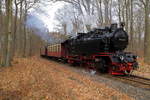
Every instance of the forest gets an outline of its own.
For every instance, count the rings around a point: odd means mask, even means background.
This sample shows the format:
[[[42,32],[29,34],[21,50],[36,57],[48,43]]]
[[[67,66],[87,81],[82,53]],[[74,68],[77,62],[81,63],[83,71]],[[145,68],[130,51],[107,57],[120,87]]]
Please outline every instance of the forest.
[[[55,13],[55,18],[60,24],[56,25],[54,31],[45,33],[42,34],[48,34],[49,38],[55,38],[50,42],[60,41],[70,36],[75,36],[79,32],[84,32],[89,31],[95,28],[103,27],[108,26],[112,23],[118,23],[125,22],[125,29],[128,33],[130,38],[130,42],[128,47],[126,51],[132,52],[143,58],[146,63],[150,63],[150,0],[0,0],[0,66],[11,66],[11,63],[16,56],[22,58],[38,55],[40,55],[40,48],[45,45],[46,45],[48,40],[42,38],[35,33],[37,32],[35,28],[29,27],[26,24],[28,17],[30,9],[36,8],[35,11],[38,7],[40,9],[38,5],[43,5],[46,3],[54,3],[59,2],[65,5]]]

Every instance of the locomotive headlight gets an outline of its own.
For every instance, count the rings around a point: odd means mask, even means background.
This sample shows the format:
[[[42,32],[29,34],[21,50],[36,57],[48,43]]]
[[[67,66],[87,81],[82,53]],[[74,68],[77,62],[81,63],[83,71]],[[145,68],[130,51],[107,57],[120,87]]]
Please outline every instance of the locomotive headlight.
[[[124,58],[123,56],[122,56],[120,56],[120,60],[122,60],[123,62]]]
[[[95,62],[99,62],[101,60],[97,58],[96,57]]]

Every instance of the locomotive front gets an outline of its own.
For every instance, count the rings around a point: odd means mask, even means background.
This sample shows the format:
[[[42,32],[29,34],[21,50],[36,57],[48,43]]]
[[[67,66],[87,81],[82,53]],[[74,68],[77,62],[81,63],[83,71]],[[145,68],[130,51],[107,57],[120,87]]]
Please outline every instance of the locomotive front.
[[[123,28],[118,28],[120,29],[116,29],[112,34],[111,41],[110,39],[111,50],[116,51],[122,51],[127,48],[128,44],[128,35],[124,30]]]
[[[110,28],[111,34],[107,36],[107,39],[110,41],[105,43],[109,43],[107,45],[111,46],[109,47],[109,51],[113,52],[111,56],[109,56],[111,62],[109,66],[112,66],[108,68],[110,73],[114,75],[120,75],[129,74],[132,70],[136,70],[138,68],[137,57],[137,56],[129,52],[125,52],[123,51],[127,48],[128,44],[128,35],[126,31],[124,31],[123,26],[123,25],[119,28],[118,29],[115,24],[115,29],[114,27],[113,27],[114,25]]]

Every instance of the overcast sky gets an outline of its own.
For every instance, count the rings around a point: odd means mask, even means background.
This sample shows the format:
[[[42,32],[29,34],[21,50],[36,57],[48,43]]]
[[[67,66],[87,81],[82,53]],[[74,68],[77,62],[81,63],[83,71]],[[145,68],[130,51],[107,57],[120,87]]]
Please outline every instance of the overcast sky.
[[[39,18],[41,20],[42,20],[45,25],[49,30],[49,31],[53,31],[53,30],[56,24],[57,26],[58,22],[58,21],[55,20],[55,14],[57,11],[57,10],[62,8],[65,4],[66,3],[60,2],[55,2],[57,3],[52,3],[40,4],[36,7],[35,8],[30,10],[30,14],[33,16],[35,16]]]

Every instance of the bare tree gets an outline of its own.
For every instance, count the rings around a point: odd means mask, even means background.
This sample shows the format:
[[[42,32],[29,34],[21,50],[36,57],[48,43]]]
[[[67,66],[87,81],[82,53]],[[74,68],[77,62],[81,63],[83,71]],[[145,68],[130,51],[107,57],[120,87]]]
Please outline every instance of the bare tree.
[[[145,62],[150,63],[150,33],[149,35],[150,31],[150,17],[149,19],[150,11],[150,0],[140,0],[140,2],[144,5],[145,19],[145,31],[144,36],[145,34],[144,45],[144,54]]]
[[[105,12],[104,10],[105,14],[104,12],[105,16],[105,25],[109,25],[109,0],[104,0],[104,4]]]
[[[3,0],[3,1],[1,0],[0,3],[0,28],[1,26],[0,35],[1,33],[0,42],[0,66],[10,66],[13,59],[13,57],[21,56],[19,57],[22,57],[25,52],[27,56],[31,56],[29,54],[30,48],[34,45],[29,42],[31,38],[30,38],[31,36],[35,38],[36,38],[35,41],[40,44],[43,42],[37,35],[33,35],[36,34],[28,28],[26,26],[27,11],[35,5],[39,0]],[[33,47],[37,47],[36,49],[40,50],[39,49],[39,45]],[[14,9],[13,7],[13,2],[15,6],[15,8]],[[13,9],[15,10],[14,16],[13,13]],[[34,52],[35,49],[36,48],[32,48]],[[18,55],[14,56],[14,53]],[[5,6],[3,5],[1,4],[5,4]],[[27,47],[27,50],[23,50],[26,49]],[[27,5],[24,5],[25,4]]]
[[[103,26],[104,23],[103,18],[102,3],[102,0],[96,0],[96,5],[98,16],[98,24],[99,26]]]
[[[6,6],[6,30],[7,28],[6,33],[6,45],[5,43],[6,47],[6,52],[5,56],[6,54],[6,59],[4,65],[6,66],[10,66],[11,64],[11,53],[12,55],[11,49],[12,43],[11,45],[12,41],[12,0],[5,0]]]

